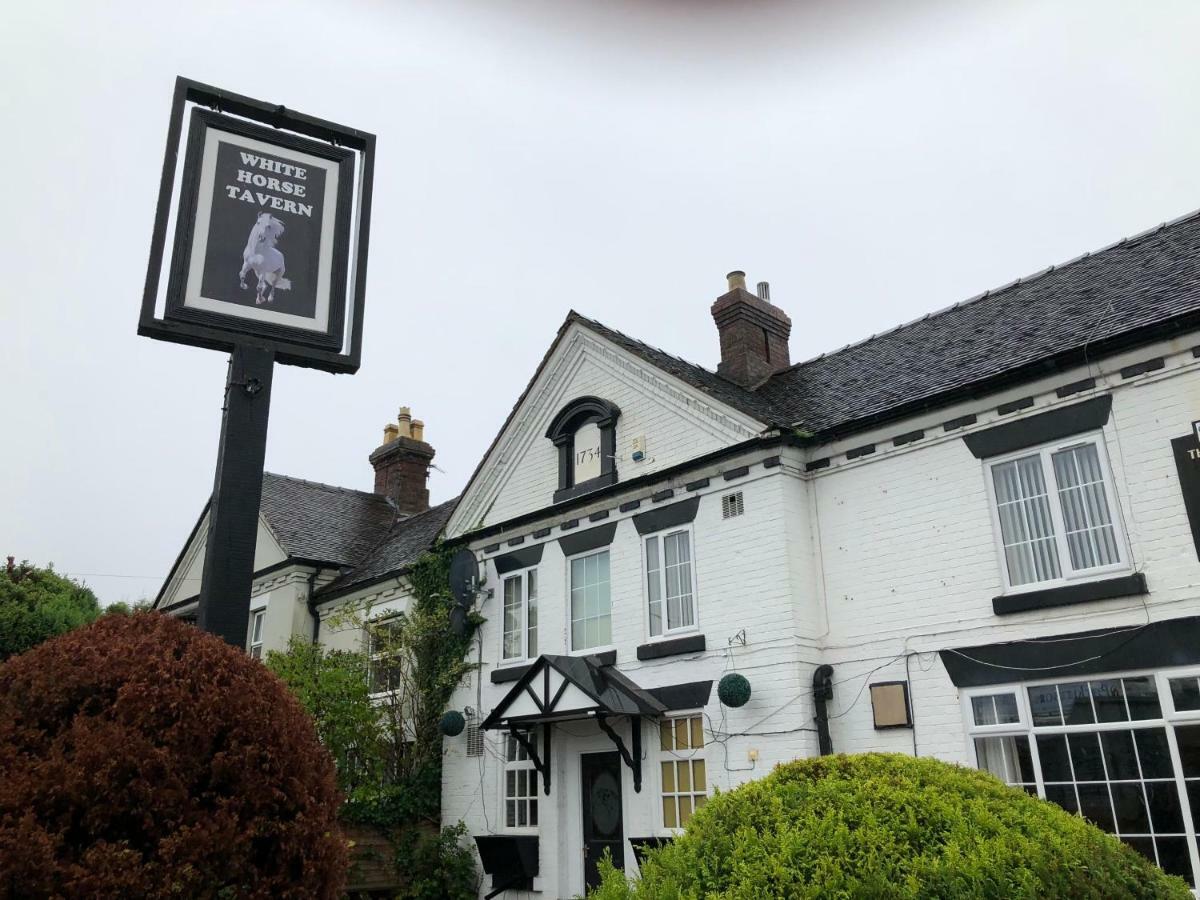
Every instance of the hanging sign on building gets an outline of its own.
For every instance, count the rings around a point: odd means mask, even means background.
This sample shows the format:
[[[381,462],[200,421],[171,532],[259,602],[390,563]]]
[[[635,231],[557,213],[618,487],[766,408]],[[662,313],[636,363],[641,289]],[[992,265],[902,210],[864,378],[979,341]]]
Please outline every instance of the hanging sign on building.
[[[177,82],[139,332],[156,338],[228,350],[245,338],[274,350],[276,361],[342,372],[355,372],[359,363],[374,148],[374,136],[180,78]],[[164,262],[168,233],[173,238],[168,259]]]
[[[1200,559],[1200,421],[1192,423],[1193,433],[1172,440],[1171,444],[1179,478],[1183,499],[1198,557]]]

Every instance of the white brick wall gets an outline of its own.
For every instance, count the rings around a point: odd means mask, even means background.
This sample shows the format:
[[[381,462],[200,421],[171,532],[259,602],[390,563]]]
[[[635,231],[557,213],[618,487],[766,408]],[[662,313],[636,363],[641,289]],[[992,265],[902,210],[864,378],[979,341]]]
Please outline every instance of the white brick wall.
[[[1166,352],[1172,355],[1164,372],[1126,382],[1114,373],[1129,357],[1060,376],[811,451],[783,450],[784,466],[768,469],[752,464],[750,476],[727,485],[716,478],[704,492],[694,527],[699,625],[709,648],[702,654],[639,663],[633,651],[646,637],[640,541],[628,517],[615,512],[619,496],[576,512],[584,529],[591,508],[611,508],[618,525],[611,551],[614,641],[621,670],[645,687],[713,679],[734,667],[753,682],[753,698],[743,709],[723,709],[714,693],[704,711],[710,742],[705,751],[710,788],[727,788],[764,774],[776,763],[817,753],[811,685],[815,667],[826,662],[835,668],[829,727],[836,752],[916,752],[959,763],[971,762],[959,700],[937,653],[938,649],[1144,622],[1200,613],[1200,573],[1168,444],[1200,417],[1200,377],[1187,340],[1133,353],[1133,361]],[[1147,578],[1152,592],[1147,604],[1130,598],[996,617],[990,600],[1004,590],[982,463],[965,448],[961,431],[946,434],[939,423],[970,411],[979,415],[978,429],[997,423],[997,404],[1033,393],[1036,406],[1003,422],[1086,398],[1056,399],[1053,388],[1092,374],[1114,396],[1113,417],[1104,432],[1134,564]],[[541,814],[541,872],[535,896],[568,896],[581,890],[578,754],[611,747],[589,724],[577,722],[554,728],[554,786]],[[481,758],[465,758],[465,738],[448,739],[442,808],[445,822],[463,819],[474,833],[503,833],[498,739]],[[539,567],[541,653],[567,651],[566,568],[553,529]],[[494,596],[482,610],[489,620],[481,629],[483,672],[457,692],[454,704],[490,712],[512,685],[489,682],[499,657],[500,584],[489,566]],[[661,833],[656,742],[648,729],[645,786],[636,796],[627,770],[623,790],[626,837]],[[869,683],[908,680],[916,729],[876,730],[873,724]],[[554,459],[546,453],[520,462],[531,471],[509,511],[547,505],[553,489]],[[719,496],[734,487],[745,492],[746,515],[721,521]],[[621,388],[594,371],[582,392],[611,397]],[[561,522],[560,515],[480,542],[474,548]],[[875,440],[875,455],[847,464],[844,450]],[[924,427],[924,440],[893,449],[891,436]],[[835,459],[832,467],[808,474],[804,462],[827,455]],[[743,627],[747,646],[726,644]],[[622,410],[639,403],[621,396]],[[656,433],[645,426],[653,451]]]

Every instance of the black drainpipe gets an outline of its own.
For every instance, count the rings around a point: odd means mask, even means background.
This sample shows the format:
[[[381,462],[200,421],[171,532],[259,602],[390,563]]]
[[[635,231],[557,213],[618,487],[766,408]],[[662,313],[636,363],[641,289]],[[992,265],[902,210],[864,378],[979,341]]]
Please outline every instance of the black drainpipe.
[[[318,642],[320,627],[320,617],[316,607],[314,592],[315,581],[319,573],[319,569],[315,567],[308,580],[308,590],[307,605],[309,613],[313,620],[312,637],[312,642],[315,646]]]
[[[820,755],[828,755],[834,753],[829,731],[828,716],[826,702],[832,698],[832,682],[833,666],[826,664],[822,664],[815,669],[813,677],[813,689],[815,705],[815,720],[817,727],[819,750]]]

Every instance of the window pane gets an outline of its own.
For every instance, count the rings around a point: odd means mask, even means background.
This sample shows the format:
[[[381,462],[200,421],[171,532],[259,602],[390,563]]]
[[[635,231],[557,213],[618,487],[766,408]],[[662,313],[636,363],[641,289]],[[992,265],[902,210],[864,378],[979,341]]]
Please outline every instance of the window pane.
[[[675,745],[678,750],[688,749],[690,746],[688,721],[685,719],[674,719],[675,731]]]
[[[1145,676],[1137,678],[1129,678],[1123,679],[1123,686],[1131,718],[1136,720],[1161,718],[1162,714],[1155,682],[1152,676]]]
[[[1087,682],[1076,682],[1057,685],[1066,725],[1082,724],[1093,724],[1095,721]]]
[[[677,778],[678,790],[681,792],[689,792],[692,790],[691,773],[690,767],[687,761],[683,761],[678,764],[677,769]]]
[[[1160,866],[1168,873],[1181,876],[1192,884],[1193,876],[1187,842],[1188,838],[1178,837],[1156,838],[1155,842],[1157,846]]]
[[[1076,781],[1102,781],[1106,778],[1100,750],[1099,734],[1093,732],[1082,734],[1073,734],[1069,736],[1068,741]]]
[[[988,726],[997,724],[997,715],[994,696],[980,696],[972,698],[972,707],[974,723],[978,726]]]
[[[1140,776],[1137,758],[1135,753],[1133,735],[1131,731],[1112,731],[1100,733],[1106,770],[1109,778],[1113,780],[1137,780]]]
[[[692,778],[693,790],[696,792],[707,792],[707,786],[705,761],[702,759],[692,759]]]
[[[681,826],[685,826],[690,819],[692,812],[692,801],[690,796],[678,796],[679,812],[679,821]]]
[[[662,802],[663,806],[663,814],[664,826],[668,828],[673,828],[678,826],[676,811],[675,797],[664,797]]]
[[[673,726],[669,719],[660,722],[660,750],[670,751],[674,748],[673,739]]]
[[[1155,728],[1153,729],[1140,729],[1135,731],[1135,740],[1143,778],[1173,778],[1175,773],[1164,728]]]
[[[662,634],[662,621],[661,572],[659,558],[658,537],[651,537],[646,540],[645,545],[647,557],[647,581],[650,635],[655,636]]]
[[[1078,803],[1073,785],[1067,784],[1061,784],[1053,785],[1047,784],[1045,788],[1046,794],[1046,799],[1058,805],[1068,812],[1078,813]]]
[[[1200,725],[1188,725],[1174,728],[1178,745],[1182,769],[1184,777],[1200,777]]]
[[[536,569],[528,572],[526,576],[527,584],[527,657],[532,658],[538,656],[537,643],[537,603],[538,599],[537,574]]]
[[[1184,678],[1177,678],[1169,680],[1174,706],[1177,711],[1191,711],[1200,709],[1200,679],[1194,676],[1189,676]]]
[[[994,466],[992,470],[1009,580],[1013,586],[1060,577],[1060,572],[1054,530],[1040,456],[1036,455]]]
[[[1181,807],[1178,790],[1174,781],[1147,782],[1146,788],[1149,802],[1150,813],[1156,833],[1182,833],[1184,829]]]
[[[522,617],[523,600],[522,595],[522,577],[517,576],[506,579],[503,583],[504,602],[503,609],[503,655],[505,659],[518,658],[522,656],[521,640],[523,628]]]
[[[509,800],[506,803],[506,827],[516,827],[516,805],[515,801]]]
[[[1062,725],[1063,721],[1060,709],[1057,688],[1053,685],[1028,688],[1028,693],[1034,726]]]
[[[1120,561],[1096,445],[1091,443],[1057,452],[1052,457],[1068,545],[1073,569],[1078,570],[1114,564]]]
[[[529,822],[530,826],[536,826],[538,823],[538,803],[536,799],[532,799],[528,802],[529,810]],[[532,793],[536,794],[536,790]]]
[[[1143,787],[1140,783],[1124,784],[1111,784],[1111,790],[1116,819],[1117,830],[1124,834],[1143,834],[1150,833],[1150,824],[1143,792]]]
[[[1107,786],[1102,784],[1080,784],[1076,786],[1080,804],[1080,813],[1103,830],[1111,833],[1115,831],[1115,824]]]
[[[1090,682],[1092,698],[1098,721],[1103,722],[1129,721],[1123,691],[1120,679],[1107,679]]]
[[[673,761],[665,761],[661,763],[662,777],[662,790],[667,793],[671,793],[675,792],[675,778],[674,767],[675,765]]]
[[[1066,737],[1062,735],[1037,735],[1037,742],[1038,750],[1044,781],[1051,782],[1065,782],[1073,780],[1067,749]]]
[[[1033,780],[1032,764],[1028,749],[1028,737],[997,737],[975,738],[975,745],[979,769],[989,772],[1009,785]]]
[[[702,717],[695,717],[690,720],[691,724],[691,746],[698,749],[704,747]]]

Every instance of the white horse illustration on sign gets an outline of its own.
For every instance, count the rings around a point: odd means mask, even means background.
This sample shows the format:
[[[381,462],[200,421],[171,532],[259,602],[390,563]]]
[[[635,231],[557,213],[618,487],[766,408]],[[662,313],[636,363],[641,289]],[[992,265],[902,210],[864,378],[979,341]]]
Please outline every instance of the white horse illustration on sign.
[[[246,275],[252,269],[257,276],[256,305],[272,302],[275,289],[290,290],[291,281],[285,277],[285,257],[275,246],[285,230],[283,222],[266,212],[260,212],[248,238],[243,254],[243,263],[239,275],[239,284],[242,289],[247,289]]]

